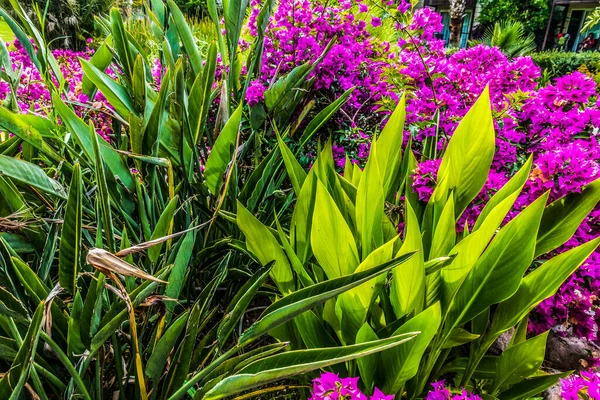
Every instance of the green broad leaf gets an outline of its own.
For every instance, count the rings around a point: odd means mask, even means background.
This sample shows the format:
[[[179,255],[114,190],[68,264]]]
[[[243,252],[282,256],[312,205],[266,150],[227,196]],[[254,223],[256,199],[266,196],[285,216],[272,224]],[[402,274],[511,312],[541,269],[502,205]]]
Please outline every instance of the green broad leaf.
[[[82,246],[82,199],[83,193],[81,171],[80,165],[77,162],[74,167],[67,203],[63,220],[59,252],[59,284],[72,295],[76,292],[76,284],[79,272]]]
[[[297,89],[306,79],[306,78],[314,68],[308,61],[307,63],[297,66],[284,76],[275,81],[264,93],[265,103],[269,111],[272,111],[285,103],[288,96],[293,96],[298,89]]]
[[[188,316],[184,339],[180,345],[174,358],[172,366],[164,382],[163,393],[163,398],[165,398],[183,385],[189,372],[190,364],[194,350],[204,310],[204,303],[201,297],[193,306]]]
[[[467,206],[476,196],[486,182],[495,150],[495,135],[491,109],[489,87],[486,87],[482,94],[459,124],[457,128],[449,142],[438,172],[438,182],[442,182],[434,192],[432,199],[435,204],[444,204],[451,190],[454,190],[456,220],[461,215]]]
[[[0,176],[5,176],[23,184],[31,186],[43,192],[63,199],[67,199],[67,196],[62,185],[56,181],[48,177],[39,166],[11,157],[0,155]]]
[[[0,314],[3,315],[8,316],[16,320],[25,324],[28,324],[29,314],[23,303],[7,290],[6,288],[0,287],[0,306],[3,310],[0,310]]]
[[[37,57],[36,51],[34,45],[30,41],[28,34],[23,31],[19,25],[4,9],[0,8],[0,16],[2,17],[2,21],[9,27],[25,50],[29,57],[29,58],[36,67],[40,73],[43,73],[42,67]]]
[[[355,343],[356,336],[367,320],[367,316],[376,297],[380,291],[385,285],[385,276],[380,276],[357,287],[340,294],[336,302],[336,310],[340,311],[337,317],[340,325],[344,343],[348,344]],[[394,258],[394,246],[398,238],[396,237],[373,251],[356,269],[355,273],[366,271],[390,261]]]
[[[284,233],[278,218],[276,214],[274,216],[280,241],[289,260],[292,267],[298,278],[299,283],[304,287],[310,286],[314,284],[314,281],[308,273],[304,265],[303,265],[293,249],[286,234]]]
[[[219,47],[219,52],[223,60],[223,65],[228,65],[229,55],[228,56],[227,46],[222,31],[220,21],[219,11],[220,5],[217,5],[216,0],[207,0],[207,3],[206,3],[209,15],[215,27],[216,34]]]
[[[346,91],[332,103],[330,104],[316,115],[307,125],[299,141],[299,148],[302,148],[327,121],[347,102],[350,96],[355,89],[355,86]]]
[[[24,142],[29,144],[34,148],[47,155],[54,160],[60,159],[60,157],[53,148],[50,147],[45,141],[40,131],[38,131],[34,125],[40,120],[38,119],[33,119],[20,114],[14,113],[4,107],[0,107],[0,129],[18,136]]]
[[[166,205],[158,220],[151,237],[151,241],[170,235],[172,230],[175,212],[177,208],[179,197],[175,196]],[[164,242],[158,244],[153,246],[148,249],[148,257],[151,263],[156,264],[162,249]]]
[[[189,58],[190,64],[195,78],[201,74],[203,61],[197,46],[192,32],[184,16],[179,8],[173,0],[168,0],[167,2],[170,13],[185,51]]]
[[[147,83],[146,72],[146,68],[142,57],[139,53],[134,64],[133,70],[132,81],[132,89],[134,104],[136,108],[140,115],[143,115],[145,110],[147,97],[146,90]]]
[[[231,160],[234,153],[242,115],[242,104],[234,112],[226,123],[214,144],[206,163],[204,174],[206,181],[206,185],[213,195],[218,195],[223,182],[223,176]]]
[[[547,194],[541,196],[504,227],[499,232],[463,280],[449,306],[447,322],[447,327],[453,328],[472,319],[491,305],[501,302],[509,298],[517,291],[524,273],[532,262],[538,228],[548,196]]]
[[[245,208],[242,204],[238,202],[237,207],[237,223],[246,238],[246,245],[249,251],[256,256],[260,263],[264,266],[273,261],[275,262],[270,272],[270,275],[281,292],[285,295],[294,290],[294,277],[290,266],[284,251],[275,237],[268,228],[264,225]]]
[[[376,375],[379,363],[381,362],[382,353],[376,353],[371,355],[359,358],[357,361],[361,380],[366,387],[368,392],[372,391],[375,383]],[[356,338],[356,342],[357,344],[375,341],[379,339],[377,335],[368,323],[365,323],[358,332]]]
[[[504,351],[498,360],[496,367],[496,375],[492,389],[493,394],[498,394],[500,390],[525,379],[531,376],[539,370],[544,360],[548,331],[526,341],[511,347]]]
[[[93,153],[94,151],[96,183],[98,186],[98,200],[100,209],[102,213],[102,217],[104,225],[104,232],[107,242],[108,248],[111,253],[114,253],[116,249],[115,245],[113,224],[107,180],[105,170],[105,164],[99,149],[99,142],[98,135],[95,131],[94,125],[90,121],[89,130],[89,137],[91,138]]]
[[[490,211],[485,219],[477,229],[462,240],[454,247],[450,253],[454,258],[452,262],[448,267],[441,270],[441,277],[444,283],[443,288],[443,299],[445,303],[450,302],[461,283],[485,250],[496,233],[506,216],[513,206],[521,191],[521,186],[518,186],[512,193],[507,195]],[[524,166],[517,175],[529,170],[529,166]],[[518,177],[514,176],[506,185],[514,186],[513,180]],[[524,175],[527,180],[528,172]],[[502,190],[495,194],[500,195]]]
[[[484,208],[478,217],[473,229],[475,231],[480,228],[482,224],[490,213],[505,200],[516,193],[520,193],[524,185],[529,177],[533,160],[533,155],[531,155],[526,162],[512,178],[499,190],[493,196],[486,204]]]
[[[559,380],[567,377],[573,373],[573,371],[567,371],[567,372],[555,374],[537,376],[526,379],[514,385],[509,389],[498,394],[498,400],[527,400],[537,395],[539,395],[547,389],[557,384]]]
[[[448,200],[445,205],[435,228],[430,252],[428,258],[433,259],[444,256],[450,253],[456,242],[456,231],[455,210],[454,197],[453,193],[450,193]]]
[[[399,391],[407,381],[416,375],[422,362],[423,355],[433,338],[437,333],[441,323],[442,317],[442,313],[440,304],[436,303],[411,319],[404,324],[394,332],[394,336],[407,334],[409,332],[422,332],[410,343],[406,343],[380,354],[381,362],[379,372],[383,380],[382,390],[386,393],[395,393]]]
[[[309,310],[296,316],[293,320],[302,340],[307,348],[319,348],[321,347],[326,348],[338,346],[336,342],[326,329],[322,320],[311,310]]]
[[[11,257],[11,262],[15,272],[20,282],[26,290],[30,298],[35,302],[41,302],[47,297],[51,290],[41,281],[37,275],[29,266],[20,259],[16,257]]]
[[[139,116],[135,108],[133,101],[124,87],[116,82],[106,74],[84,59],[80,58],[80,63],[84,72],[84,75],[88,77],[93,84],[98,87],[98,88],[121,117],[127,119],[130,112],[138,116]]]
[[[187,322],[189,313],[185,312],[176,319],[172,323],[163,334],[158,343],[154,348],[146,364],[145,374],[150,378],[154,380],[159,379],[163,373],[170,354],[173,349]]]
[[[96,334],[100,320],[100,312],[102,304],[102,295],[104,288],[105,276],[98,271],[96,271],[94,278],[90,282],[89,288],[85,297],[83,307],[81,314],[80,327],[80,336],[83,344],[88,348],[91,346],[91,338]]]
[[[400,165],[402,161],[402,147],[404,135],[404,129],[406,114],[406,94],[404,94],[383,129],[378,138],[378,153],[376,157],[384,190],[384,198],[387,199],[399,189],[392,184],[396,181],[398,175],[401,171]]]
[[[540,226],[535,252],[535,257],[546,253],[557,248],[571,238],[581,223],[598,203],[600,200],[600,178],[582,188],[581,192],[577,193],[571,193],[552,203],[545,209]]]
[[[312,222],[312,227],[310,237],[310,241],[313,252],[317,260],[329,279],[336,278],[353,273],[359,264],[359,256],[354,237],[336,203],[320,180],[316,181],[316,197]]]
[[[165,296],[172,299],[179,299],[180,293],[185,281],[185,277],[193,252],[196,236],[196,230],[192,230],[183,237],[181,245],[179,247],[168,281],[169,282],[165,290]],[[167,312],[167,320],[170,320],[170,317],[175,307],[175,302],[169,302],[166,304]]]
[[[287,173],[290,178],[292,185],[297,196],[299,196],[303,185],[307,177],[307,173],[299,163],[289,148],[284,142],[278,133],[276,132],[279,149],[280,149]]]
[[[340,363],[367,356],[406,343],[415,337],[420,332],[412,332],[388,338],[354,345],[334,348],[323,348],[293,351],[275,355],[257,361],[240,370],[236,375],[225,378],[206,394],[205,400],[214,400],[219,399],[256,387],[265,385],[272,382]]]
[[[310,243],[310,239],[311,235],[314,209],[316,197],[316,187],[318,179],[313,169],[308,174],[302,186],[295,205],[290,226],[290,242],[303,266],[308,261],[312,254]]]
[[[211,105],[210,99],[215,75],[217,52],[217,47],[214,41],[209,45],[206,64],[203,70],[202,74],[198,74],[191,89],[189,97],[188,111],[190,127],[194,144],[197,144],[199,139],[206,127],[208,111]]]
[[[99,70],[101,71],[105,71],[111,63],[113,58],[113,54],[110,49],[110,45],[112,44],[112,36],[108,36],[94,53],[94,55],[90,58],[89,62]],[[84,75],[82,79],[82,92],[87,95],[89,99],[93,99],[95,95],[97,89],[95,84],[90,80],[88,76]]]
[[[52,99],[53,105],[56,111],[71,133],[78,145],[81,147],[90,163],[95,163],[95,158],[92,140],[89,133],[89,127],[84,121],[79,118],[71,108],[67,107],[58,94],[52,93]],[[98,141],[102,157],[106,162],[112,172],[131,192],[135,192],[135,183],[128,168],[123,161],[118,153],[104,139],[100,137]]]
[[[490,334],[501,334],[517,324],[521,320],[527,316],[529,312],[544,300],[552,296],[569,276],[593,253],[600,243],[600,238],[593,240],[560,254],[545,262],[524,278],[515,294],[500,304],[494,314]]]
[[[222,347],[223,347],[249,305],[254,298],[257,292],[262,286],[268,277],[274,262],[272,261],[265,266],[259,269],[242,287],[235,295],[225,312],[225,314],[218,327],[217,332],[217,339]]]
[[[81,321],[84,304],[80,292],[77,291],[73,301],[73,305],[69,317],[68,324],[67,347],[67,354],[70,358],[84,353],[85,347],[81,338]]]
[[[443,344],[442,348],[447,349],[463,345],[471,342],[479,338],[481,336],[478,334],[474,334],[469,332],[464,329],[460,328],[454,328],[451,332],[447,340]]]
[[[238,44],[244,20],[246,9],[248,2],[243,0],[224,0],[222,3],[225,26],[226,36],[231,64],[237,57],[236,51]]]
[[[371,151],[360,181],[357,190],[355,206],[357,231],[361,242],[361,259],[363,260],[376,248],[382,246],[384,241],[382,224],[385,216],[384,211],[384,189],[381,177],[383,177],[379,169],[378,158],[380,149],[376,139],[374,138],[371,145]],[[319,206],[319,194],[317,194],[317,206]],[[380,151],[387,152],[387,148]]]
[[[17,354],[14,359],[10,368],[0,381],[0,397],[6,399],[14,399],[18,398],[22,391],[25,384],[28,380],[35,355],[38,341],[42,325],[42,321],[44,314],[44,303],[40,302],[37,307],[25,336]]]
[[[111,31],[113,38],[113,45],[119,58],[120,63],[123,67],[124,71],[123,71],[131,83],[133,81],[134,73],[134,66],[135,60],[130,50],[129,42],[125,30],[125,25],[122,19],[120,10],[114,6],[110,12],[110,17]]]
[[[423,247],[419,222],[415,213],[409,201],[405,201],[406,216],[405,239],[398,254],[404,254],[410,252],[416,252],[415,256],[409,260],[403,265],[397,268],[392,271],[392,279],[390,289],[390,300],[396,317],[400,318],[410,313],[415,310],[418,312],[422,310],[424,305],[423,301],[425,294],[425,272]]]
[[[161,81],[161,85],[156,102],[153,107],[146,125],[144,135],[141,141],[142,154],[149,155],[154,157],[158,157],[159,149],[159,145],[161,137],[161,131],[163,130],[166,116],[165,107],[167,99],[170,93],[171,72],[168,69]]]
[[[394,259],[384,264],[371,269],[335,279],[331,279],[294,292],[289,295],[282,298],[274,303],[264,311],[260,319],[256,322],[243,333],[239,340],[239,346],[249,343],[264,334],[292,319],[296,316],[321,304],[344,292],[354,288],[378,276],[387,272],[410,259],[415,253],[410,253]]]

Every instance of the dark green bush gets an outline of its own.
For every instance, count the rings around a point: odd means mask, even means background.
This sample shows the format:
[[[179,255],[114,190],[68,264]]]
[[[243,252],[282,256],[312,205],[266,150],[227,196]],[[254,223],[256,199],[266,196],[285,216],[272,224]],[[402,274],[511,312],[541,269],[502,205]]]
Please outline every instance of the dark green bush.
[[[535,64],[544,70],[547,70],[550,78],[562,76],[584,68],[591,73],[596,74],[600,72],[600,53],[596,52],[574,53],[569,52],[548,51],[532,54],[532,58]]]

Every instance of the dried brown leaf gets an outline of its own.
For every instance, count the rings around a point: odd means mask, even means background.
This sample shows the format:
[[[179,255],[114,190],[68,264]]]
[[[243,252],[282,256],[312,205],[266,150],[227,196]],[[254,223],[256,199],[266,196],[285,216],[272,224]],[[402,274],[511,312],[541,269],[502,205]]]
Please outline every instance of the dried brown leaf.
[[[157,278],[130,264],[109,252],[105,250],[96,248],[92,248],[88,253],[86,258],[86,262],[106,275],[117,274],[149,280],[162,283],[168,283]]]

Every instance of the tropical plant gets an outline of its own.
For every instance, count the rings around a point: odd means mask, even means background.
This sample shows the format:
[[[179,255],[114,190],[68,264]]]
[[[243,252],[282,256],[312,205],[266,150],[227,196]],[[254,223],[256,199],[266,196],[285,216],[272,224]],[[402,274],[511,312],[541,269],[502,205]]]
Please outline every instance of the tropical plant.
[[[260,64],[263,35],[259,35],[251,49],[246,75],[242,75],[238,45],[244,10],[236,3],[224,3],[226,33],[216,28],[218,38],[201,51],[191,33],[191,29],[175,4],[154,0],[146,18],[150,33],[161,46],[159,76],[152,76],[154,62],[130,33],[117,8],[98,20],[108,38],[89,60],[80,59],[83,78],[77,90],[92,100],[100,92],[108,104],[100,112],[110,115],[112,134],[108,138],[96,128],[88,110],[66,95],[76,83],[65,77],[42,34],[18,2],[14,4],[18,22],[2,12],[46,86],[52,106],[46,115],[18,114],[12,100],[0,108],[2,135],[0,141],[0,336],[3,374],[0,380],[0,398],[17,398],[27,390],[44,400],[52,397],[172,399],[186,397],[214,399],[400,345],[417,335],[411,332],[380,340],[343,347],[280,353],[287,345],[262,339],[269,331],[286,328],[292,318],[385,273],[410,258],[410,253],[338,280],[297,288],[290,279],[292,271],[272,263],[262,268],[247,255],[234,222],[237,201],[269,223],[285,214],[293,196],[279,190],[287,174],[277,148],[262,157],[263,139],[278,126],[286,132],[303,121],[296,111],[312,83],[307,78],[315,65],[305,64],[273,83],[264,94],[269,101],[263,115],[254,115],[243,102],[245,89]],[[306,141],[344,104],[343,98],[311,118],[302,136]],[[279,298],[258,317],[249,307],[256,296]],[[17,83],[21,70],[13,71],[9,57],[2,57],[4,76]],[[258,21],[262,27],[274,3],[266,3]],[[216,81],[217,48],[225,65]],[[214,1],[210,6],[214,23],[220,22]],[[276,276],[275,286],[266,282]]]
[[[518,21],[524,24],[526,33],[534,33],[540,43],[543,37],[550,15],[550,3],[545,0],[525,0],[516,2],[511,0],[483,0],[480,2],[481,8],[481,12],[477,20],[485,27],[493,26],[497,21],[508,20]]]
[[[596,9],[589,13],[587,17],[581,30],[581,33],[586,33],[600,23],[600,7],[597,7]]]
[[[416,399],[440,376],[453,374],[461,386],[474,389],[490,398],[523,398],[540,392],[565,375],[549,375],[539,370],[544,357],[547,332],[527,339],[528,313],[538,304],[556,292],[560,285],[598,246],[600,239],[594,239],[557,256],[546,255],[569,239],[585,217],[600,200],[600,180],[593,182],[580,193],[573,194],[547,205],[548,193],[541,196],[519,213],[512,209],[531,171],[532,158],[486,204],[472,229],[457,230],[457,222],[486,182],[495,150],[495,137],[488,88],[458,125],[443,155],[436,188],[427,204],[422,204],[413,189],[410,174],[417,164],[411,150],[402,151],[405,102],[403,98],[379,136],[373,138],[364,171],[347,161],[342,175],[336,172],[329,142],[325,145],[308,174],[301,169],[284,137],[278,139],[292,186],[298,197],[287,231],[277,218],[273,227],[263,224],[239,203],[236,221],[246,237],[246,246],[264,266],[271,262],[293,271],[298,287],[339,279],[413,251],[418,251],[407,263],[393,269],[389,275],[330,299],[323,307],[297,316],[292,330],[272,332],[279,340],[287,340],[298,349],[356,344],[385,338],[405,332],[420,331],[420,335],[411,343],[348,363],[342,373],[351,377],[358,371],[367,391],[376,386],[385,392]],[[516,331],[507,350],[499,357],[487,356],[487,351],[500,335],[516,326]],[[532,262],[542,256],[545,261],[531,272]],[[397,226],[403,226],[401,237],[397,231]],[[501,225],[510,214],[510,222]]]
[[[116,2],[112,0],[39,0],[20,2],[13,0],[0,0],[0,6],[5,10],[15,10],[20,9],[35,23],[41,33],[45,35],[48,44],[55,46],[56,45],[66,48],[79,49],[85,48],[87,38],[93,37],[96,32],[94,21],[96,15],[106,14]]]
[[[504,21],[496,22],[493,27],[489,27],[485,32],[481,40],[469,44],[474,45],[481,43],[491,47],[499,47],[507,56],[511,58],[529,55],[536,50],[535,36],[531,33],[525,34],[524,25],[517,21],[506,20]]]

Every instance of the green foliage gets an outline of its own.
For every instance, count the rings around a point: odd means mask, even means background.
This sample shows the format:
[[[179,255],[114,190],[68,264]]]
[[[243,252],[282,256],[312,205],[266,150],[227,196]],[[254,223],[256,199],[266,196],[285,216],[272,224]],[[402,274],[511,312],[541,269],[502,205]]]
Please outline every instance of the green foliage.
[[[401,134],[404,122],[405,104],[402,100],[379,136],[373,138],[369,157],[364,170],[347,167],[343,176],[335,171],[330,143],[324,144],[309,174],[299,180],[294,161],[286,159],[285,163],[298,196],[288,232],[279,230],[279,248],[269,225],[262,226],[243,207],[238,207],[237,222],[246,237],[247,248],[265,265],[271,261],[284,263],[283,254],[292,262],[297,287],[301,288],[305,281],[316,282],[316,286],[339,281],[350,274],[356,275],[404,254],[417,253],[387,274],[334,297],[306,316],[293,316],[295,325],[292,330],[272,332],[279,339],[288,340],[296,351],[337,342],[350,347],[411,332],[421,332],[411,341],[346,364],[345,375],[360,372],[367,388],[379,387],[390,393],[419,399],[430,382],[440,378],[445,365],[454,366],[452,370],[461,386],[475,387],[489,398],[500,398],[539,377],[547,378],[536,383],[535,394],[556,382],[559,377],[546,374],[539,369],[544,358],[547,333],[525,340],[514,340],[508,350],[497,359],[484,380],[477,372],[486,361],[485,354],[501,333],[514,326],[526,326],[528,313],[539,303],[553,294],[564,281],[600,243],[597,239],[553,258],[544,254],[565,242],[600,197],[594,182],[579,194],[571,195],[547,205],[548,194],[543,195],[503,226],[502,222],[511,210],[530,173],[531,159],[488,203],[471,232],[458,235],[456,225],[466,207],[477,195],[487,179],[495,148],[495,138],[489,95],[487,88],[454,133],[443,156],[436,189],[426,206],[413,199],[407,181],[412,150],[402,151]],[[532,273],[526,274],[534,259],[541,254],[545,262]],[[400,238],[392,221],[404,220],[404,233]],[[400,216],[386,207],[386,199],[404,211]],[[281,151],[289,154],[288,144],[280,140]],[[300,289],[287,297],[299,296],[308,289]]]
[[[499,21],[517,21],[523,24],[525,34],[535,34],[538,40],[543,36],[550,13],[550,3],[546,0],[525,0],[521,1],[503,0],[481,0],[481,12],[478,18],[479,23],[487,27],[492,27]]]
[[[471,45],[482,43],[488,46],[500,48],[505,54],[511,58],[530,55],[536,48],[535,37],[532,33],[526,34],[523,22],[506,20],[500,22],[496,22],[493,27],[488,27],[480,41],[472,42]]]
[[[544,51],[546,52],[533,53],[531,56],[534,63],[547,72],[549,78],[556,78],[579,70],[590,73],[595,75],[600,73],[600,53],[596,52],[583,52],[579,53],[555,51]]]
[[[9,25],[20,38],[50,89],[53,106],[47,116],[20,115],[1,107],[2,130],[13,135],[0,158],[0,341],[10,344],[10,351],[3,353],[1,390],[16,399],[31,388],[41,399],[64,398],[104,399],[118,392],[120,398],[178,399],[187,396],[201,399],[230,394],[401,345],[414,337],[413,333],[372,341],[346,348],[327,348],[275,357],[286,345],[273,344],[266,333],[293,328],[293,317],[320,308],[334,297],[379,278],[411,256],[368,264],[368,268],[324,284],[304,279],[301,291],[292,272],[300,263],[291,266],[283,249],[273,264],[268,253],[255,258],[244,245],[235,218],[236,210],[248,210],[245,216],[277,250],[282,230],[264,228],[276,220],[289,221],[293,193],[280,190],[287,175],[286,165],[295,162],[294,153],[274,150],[276,140],[288,140],[291,127],[308,126],[298,137],[307,142],[348,99],[347,93],[331,106],[308,114],[297,113],[310,101],[312,81],[306,79],[314,64],[274,82],[268,96],[275,106],[256,117],[243,101],[245,86],[255,75],[240,76],[241,55],[236,45],[245,13],[241,3],[232,0],[225,6],[227,31],[222,42],[198,43],[189,24],[175,4],[154,0],[142,22],[134,24],[114,8],[108,17],[97,20],[109,36],[91,60],[80,60],[84,72],[83,91],[92,97],[99,90],[112,105],[114,137],[108,142],[62,95],[64,82],[43,33],[16,2]],[[215,83],[217,49],[233,71]],[[157,88],[149,71],[156,54],[166,69]],[[264,369],[264,379],[244,381],[247,370]],[[253,307],[280,298],[260,317],[252,312]],[[305,179],[297,165],[293,175],[299,189]],[[138,43],[137,38],[160,44],[161,51]],[[20,77],[6,65],[6,76],[13,84]],[[108,66],[118,72],[115,79],[104,72]],[[259,35],[252,47],[261,49],[263,37]],[[249,58],[249,64],[260,65],[262,60]],[[38,53],[26,38],[33,36]]]

